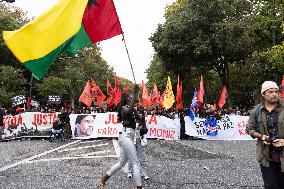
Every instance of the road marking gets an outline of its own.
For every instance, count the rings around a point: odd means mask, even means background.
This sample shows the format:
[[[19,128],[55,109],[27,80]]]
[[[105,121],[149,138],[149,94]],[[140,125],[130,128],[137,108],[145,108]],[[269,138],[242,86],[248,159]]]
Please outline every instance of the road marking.
[[[104,158],[108,157],[112,158],[116,158],[116,155],[107,155],[105,156],[86,156],[70,157],[54,158],[45,159],[41,159],[32,161],[24,162],[27,164],[29,164],[39,162],[57,161],[65,160],[69,160],[84,159],[91,159]]]
[[[58,151],[58,152],[62,152],[71,151],[78,150],[82,149],[91,148],[102,146],[109,145],[109,143],[104,143],[106,144],[102,144],[87,146],[74,148],[66,149]]]
[[[5,171],[9,169],[25,163],[29,163],[32,160],[40,157],[47,154],[51,153],[55,151],[66,147],[74,144],[80,142],[80,140],[76,141],[75,141],[59,147],[52,149],[36,155],[31,157],[15,163],[7,166],[3,166],[5,167],[0,168],[0,172],[1,172]]]
[[[102,150],[104,151],[99,151],[88,153],[76,155],[74,156],[93,156],[99,154],[104,154],[112,151],[108,150]]]

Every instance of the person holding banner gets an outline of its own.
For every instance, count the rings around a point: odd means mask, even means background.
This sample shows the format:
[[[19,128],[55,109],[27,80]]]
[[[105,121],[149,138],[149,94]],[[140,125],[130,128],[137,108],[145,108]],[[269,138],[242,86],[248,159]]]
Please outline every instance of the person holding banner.
[[[139,116],[138,115],[134,108],[135,103],[138,98],[139,85],[135,85],[134,90],[134,94],[133,98],[127,93],[123,93],[121,99],[120,104],[117,109],[118,115],[118,121],[123,123],[123,128],[118,137],[118,143],[120,147],[120,158],[119,162],[112,166],[110,170],[104,175],[98,179],[96,184],[98,188],[102,189],[106,188],[106,184],[107,180],[123,167],[127,163],[128,159],[132,163],[133,167],[133,179],[135,183],[137,189],[142,189],[142,183],[140,171],[139,161],[137,157],[137,153],[135,145],[137,139],[136,137],[135,130],[140,130],[142,129],[141,125],[136,127],[136,121]]]
[[[276,83],[272,81],[266,81],[262,84],[261,91],[261,100],[260,104],[255,107],[251,112],[248,122],[246,126],[246,132],[254,138],[257,138],[257,147],[256,151],[257,155],[257,159],[260,164],[261,171],[265,189],[284,189],[284,154],[283,150],[284,130],[284,106],[279,98],[278,91],[279,89]]]

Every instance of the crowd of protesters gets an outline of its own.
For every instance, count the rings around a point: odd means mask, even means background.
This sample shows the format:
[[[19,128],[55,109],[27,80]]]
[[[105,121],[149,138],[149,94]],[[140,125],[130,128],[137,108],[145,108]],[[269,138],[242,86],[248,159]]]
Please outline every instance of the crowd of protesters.
[[[48,106],[43,106],[36,108],[22,108],[19,106],[12,108],[9,109],[3,108],[0,109],[0,114],[5,116],[6,115],[14,115],[25,112],[40,112],[44,113],[59,112],[65,112],[69,114],[88,114],[99,113],[112,112],[116,112],[116,106],[107,107],[103,108],[96,106],[91,107],[79,106],[76,108],[64,108],[63,106],[57,105],[46,105]],[[195,110],[194,110],[196,117],[202,118],[206,118],[208,115],[213,113],[217,117],[222,117],[225,115],[234,115],[249,116],[249,110],[245,109],[241,109],[237,107],[230,108],[226,109],[217,109],[217,110],[211,105],[207,105],[207,108],[199,108]],[[145,107],[145,111],[146,110],[148,115],[156,114],[157,115],[161,115],[172,119],[177,118],[179,118],[179,114],[182,112],[184,115],[188,115],[189,109],[190,108],[185,108],[181,109],[171,108],[167,110],[164,108],[159,107],[155,107],[150,109]]]

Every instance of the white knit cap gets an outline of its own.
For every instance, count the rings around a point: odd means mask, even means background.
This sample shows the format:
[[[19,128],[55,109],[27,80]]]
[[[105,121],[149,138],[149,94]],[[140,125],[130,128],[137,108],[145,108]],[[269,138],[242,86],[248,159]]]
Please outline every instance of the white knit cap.
[[[265,81],[262,85],[261,90],[261,94],[263,94],[266,90],[271,89],[279,89],[279,88],[275,82],[271,81]]]

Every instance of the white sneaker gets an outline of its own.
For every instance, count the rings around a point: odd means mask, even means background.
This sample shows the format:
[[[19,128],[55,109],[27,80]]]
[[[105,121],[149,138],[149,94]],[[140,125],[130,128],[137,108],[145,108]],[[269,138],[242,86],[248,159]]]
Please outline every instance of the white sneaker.
[[[149,177],[148,176],[144,176],[144,180],[149,180]]]
[[[132,176],[133,178],[132,173],[128,173],[127,177],[130,178],[132,178]]]

